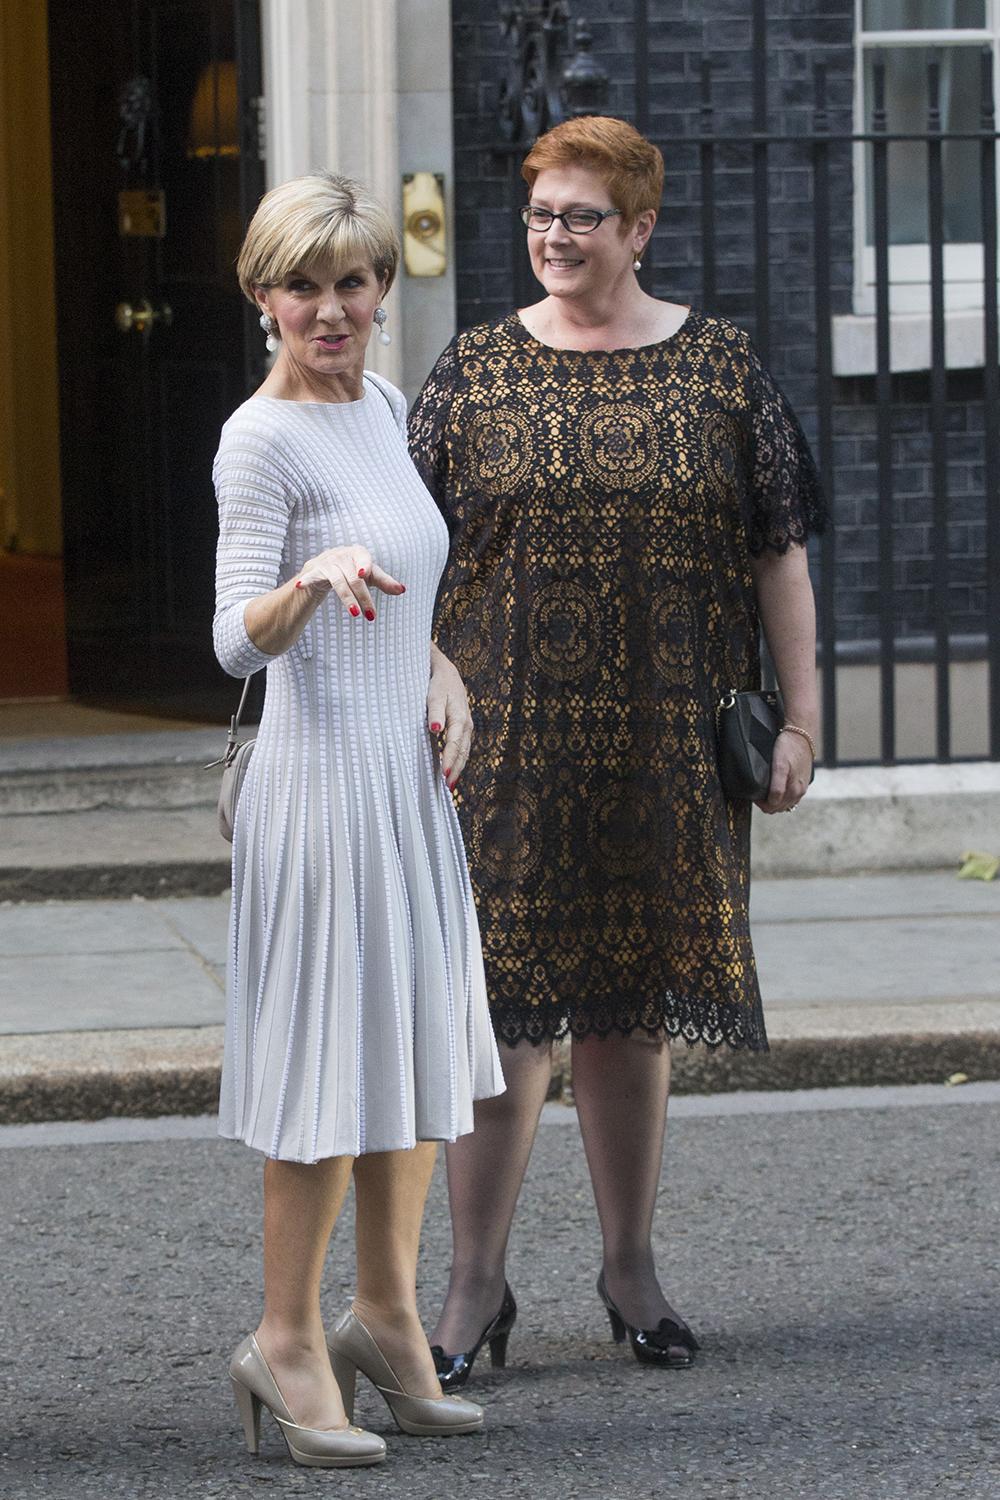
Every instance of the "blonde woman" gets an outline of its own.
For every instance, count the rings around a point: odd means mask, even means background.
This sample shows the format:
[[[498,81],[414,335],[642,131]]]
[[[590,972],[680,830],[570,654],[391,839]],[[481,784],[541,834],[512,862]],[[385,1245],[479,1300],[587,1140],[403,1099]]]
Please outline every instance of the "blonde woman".
[[[489,1022],[477,925],[451,791],[468,755],[471,725],[462,679],[431,641],[432,608],[447,549],[446,528],[406,452],[404,398],[390,383],[364,372],[365,351],[397,267],[398,245],[385,211],[357,183],[319,172],[284,184],[264,197],[249,227],[237,267],[242,289],[258,306],[275,362],[263,385],[225,424],[214,471],[220,516],[214,637],[219,662],[236,677],[267,668],[267,692],[262,721],[234,822],[232,922],[220,1131],[264,1152],[264,1311],[257,1329],[236,1349],[230,1372],[249,1448],[257,1452],[261,1406],[269,1407],[296,1462],[317,1466],[370,1464],[385,1456],[383,1439],[350,1425],[358,1369],[380,1389],[402,1431],[429,1435],[478,1431],[483,1411],[469,1401],[442,1396],[414,1300],[417,1241],[438,1139],[452,1141],[473,1126],[473,1101],[500,1093],[503,1081]],[[324,1335],[319,1286],[329,1238],[352,1179],[357,1204],[357,1291],[352,1308]]]

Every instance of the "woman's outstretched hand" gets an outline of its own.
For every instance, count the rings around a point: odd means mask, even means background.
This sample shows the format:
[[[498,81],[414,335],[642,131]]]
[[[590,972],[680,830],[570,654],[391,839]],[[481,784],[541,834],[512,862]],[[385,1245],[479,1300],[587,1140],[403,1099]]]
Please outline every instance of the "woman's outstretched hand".
[[[335,592],[353,617],[364,617],[370,621],[375,619],[375,608],[370,590],[375,589],[390,595],[401,595],[406,587],[375,563],[368,549],[359,545],[326,550],[305,564],[295,582],[296,587],[311,591]]]
[[[444,743],[441,754],[442,770],[449,788],[453,789],[467,762],[472,740],[473,724],[465,687],[459,672],[450,660],[432,643],[431,650],[431,674],[427,699],[428,726],[432,734],[444,734]]]

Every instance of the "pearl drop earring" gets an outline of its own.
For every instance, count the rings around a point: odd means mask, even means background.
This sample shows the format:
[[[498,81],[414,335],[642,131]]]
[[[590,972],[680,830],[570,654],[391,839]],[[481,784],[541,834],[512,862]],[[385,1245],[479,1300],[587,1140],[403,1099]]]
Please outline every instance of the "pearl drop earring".
[[[274,353],[278,348],[280,343],[277,321],[269,314],[262,311],[259,322],[266,335],[265,345],[268,352]]]
[[[639,272],[642,268],[642,263],[637,254],[632,262],[632,268],[635,272]]]
[[[379,306],[375,311],[373,316],[375,324],[377,325],[379,330],[378,337],[378,342],[382,345],[386,346],[392,343],[391,335],[385,331],[385,324],[387,320],[387,312],[383,307]]]

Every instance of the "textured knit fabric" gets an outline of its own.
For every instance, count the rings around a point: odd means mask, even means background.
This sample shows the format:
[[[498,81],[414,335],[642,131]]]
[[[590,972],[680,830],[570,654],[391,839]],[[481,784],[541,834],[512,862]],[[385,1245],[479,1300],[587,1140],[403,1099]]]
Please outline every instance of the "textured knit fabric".
[[[488,1013],[477,923],[457,817],[426,722],[433,602],[447,551],[446,528],[406,453],[404,397],[390,385],[368,376],[364,396],[354,403],[299,403],[258,396],[243,404],[225,424],[214,470],[220,517],[214,642],[220,664],[236,677],[267,666],[266,706],[236,814],[226,1033],[219,1130],[279,1159],[302,1161],[411,1147],[421,1139],[453,1139],[473,1128],[472,1101],[502,1092],[503,1082]],[[325,548],[361,543],[408,591],[398,598],[375,593],[376,621],[353,618],[331,592],[290,650],[272,658],[252,644],[244,624],[245,603],[283,583]]]
[[[719,784],[714,736],[716,704],[724,690],[758,685],[758,623],[749,559],[766,547],[782,551],[822,525],[823,511],[815,470],[799,425],[740,329],[692,311],[673,338],[646,347],[608,352],[560,351],[537,342],[516,316],[460,334],[441,356],[410,418],[411,450],[452,531],[453,549],[440,594],[437,640],[466,677],[477,727],[472,759],[463,779],[460,810],[476,893],[494,1022],[505,1042],[644,1031],[763,1051],[767,1044],[748,922],[750,806],[726,801]]]

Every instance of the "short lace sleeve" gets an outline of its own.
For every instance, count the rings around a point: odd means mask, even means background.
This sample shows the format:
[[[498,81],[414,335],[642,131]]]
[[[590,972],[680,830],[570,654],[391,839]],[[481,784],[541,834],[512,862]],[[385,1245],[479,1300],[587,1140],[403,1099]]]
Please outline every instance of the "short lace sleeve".
[[[450,456],[447,429],[448,415],[459,377],[459,363],[457,355],[457,340],[453,339],[438,358],[413,406],[409,419],[408,432],[411,455],[423,481],[437,503],[451,531],[453,524],[449,503],[451,486],[449,480]]]
[[[750,351],[751,447],[746,516],[749,551],[758,557],[766,548],[782,554],[792,545],[804,545],[810,535],[822,533],[826,522],[826,507],[815,462],[799,422],[780,389],[763,366],[755,352]]]

